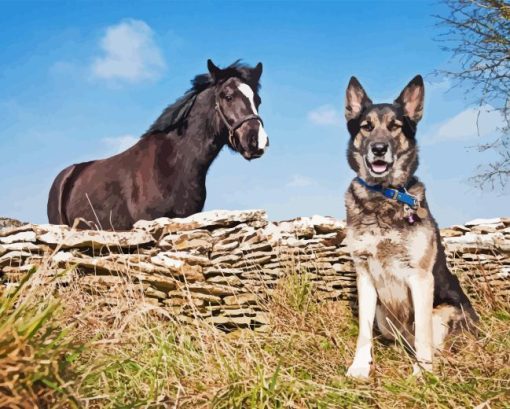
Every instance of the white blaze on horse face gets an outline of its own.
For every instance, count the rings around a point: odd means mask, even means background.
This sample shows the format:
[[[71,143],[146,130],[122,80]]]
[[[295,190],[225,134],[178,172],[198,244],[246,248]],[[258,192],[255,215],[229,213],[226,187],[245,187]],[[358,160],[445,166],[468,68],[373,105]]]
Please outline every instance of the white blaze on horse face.
[[[267,148],[268,141],[268,137],[262,124],[259,125],[258,136],[258,145],[259,149],[265,150],[266,146]]]
[[[238,87],[241,93],[246,96],[250,103],[253,114],[258,115],[258,112],[255,105],[254,100],[254,93],[251,87],[244,83],[241,83]],[[263,150],[267,147],[268,141],[268,137],[262,124],[260,123],[258,133],[258,148]]]
[[[239,90],[246,96],[250,103],[252,109],[252,113],[258,115],[257,109],[256,109],[254,101],[254,93],[251,87],[244,83],[241,83],[238,87]]]

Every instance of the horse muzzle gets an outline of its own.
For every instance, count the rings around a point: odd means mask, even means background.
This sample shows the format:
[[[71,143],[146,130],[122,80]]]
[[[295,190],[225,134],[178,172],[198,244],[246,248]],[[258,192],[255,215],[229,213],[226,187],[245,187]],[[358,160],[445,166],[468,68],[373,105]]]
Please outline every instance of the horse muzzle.
[[[253,122],[243,124],[238,130],[236,137],[238,138],[238,152],[247,160],[257,159],[263,155],[269,145],[269,139],[261,123],[260,123],[253,127]]]

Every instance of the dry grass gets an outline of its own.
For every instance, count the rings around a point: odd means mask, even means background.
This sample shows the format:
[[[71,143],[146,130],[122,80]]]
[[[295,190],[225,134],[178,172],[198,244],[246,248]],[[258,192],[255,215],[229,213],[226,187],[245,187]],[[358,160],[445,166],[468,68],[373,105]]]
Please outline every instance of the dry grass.
[[[312,285],[306,278],[291,275],[282,281],[265,307],[271,312],[270,332],[262,334],[240,329],[227,335],[202,322],[187,326],[179,325],[162,310],[146,302],[141,294],[131,288],[108,306],[99,298],[91,296],[74,285],[59,289],[58,299],[54,295],[58,285],[42,287],[31,278],[18,292],[0,300],[0,407],[18,407],[167,408],[393,408],[425,407],[444,408],[510,408],[510,312],[508,304],[486,299],[476,300],[476,306],[482,317],[478,339],[465,334],[452,341],[451,349],[435,359],[436,372],[421,379],[410,378],[411,362],[400,346],[375,343],[376,373],[369,383],[358,383],[345,378],[345,371],[352,357],[357,332],[356,321],[347,305],[338,302],[318,303],[314,301]]]
[[[16,289],[0,298],[0,408],[16,408],[58,406],[78,407],[79,404],[73,392],[73,377],[71,363],[73,356],[80,353],[81,348],[74,342],[69,328],[63,328],[56,318],[59,314],[59,302],[49,294],[39,298],[34,292],[37,286],[29,286],[34,280],[31,271]]]

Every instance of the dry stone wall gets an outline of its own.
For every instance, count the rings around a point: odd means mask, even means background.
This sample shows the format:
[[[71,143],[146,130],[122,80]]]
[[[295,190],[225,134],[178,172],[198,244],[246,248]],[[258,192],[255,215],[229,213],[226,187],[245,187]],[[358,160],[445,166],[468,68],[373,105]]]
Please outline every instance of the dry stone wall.
[[[27,224],[0,229],[0,287],[4,289],[17,284],[27,272],[36,269],[36,274],[59,278],[64,286],[70,271],[83,289],[112,303],[131,288],[143,291],[146,300],[156,304],[181,321],[188,322],[198,318],[206,320],[225,330],[240,327],[263,329],[269,321],[260,301],[272,294],[282,278],[291,275],[306,277],[318,299],[350,302],[355,299],[355,270],[344,243],[344,222],[329,217],[315,216],[280,222],[270,222],[262,210],[214,211],[200,213],[184,219],[159,218],[153,221],[140,221],[129,232],[114,232],[72,229],[65,226]],[[475,291],[489,291],[492,296],[507,299],[510,295],[510,217],[486,220],[475,220],[463,226],[454,226],[442,231],[450,266],[462,281],[469,282]]]

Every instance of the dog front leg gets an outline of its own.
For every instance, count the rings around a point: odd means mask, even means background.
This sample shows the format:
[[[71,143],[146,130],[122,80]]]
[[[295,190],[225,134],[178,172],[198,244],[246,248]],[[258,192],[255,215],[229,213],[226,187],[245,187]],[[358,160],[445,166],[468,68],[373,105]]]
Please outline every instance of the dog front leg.
[[[432,273],[425,274],[421,273],[410,277],[409,282],[414,310],[415,328],[415,347],[417,363],[413,364],[413,374],[418,375],[423,368],[428,371],[432,371],[433,346],[433,327],[432,322],[434,283],[434,279]]]
[[[347,376],[355,378],[365,379],[369,377],[372,361],[372,349],[373,327],[376,309],[377,299],[377,293],[372,280],[367,271],[358,271],[357,280],[359,318],[359,332],[354,360],[347,372]]]

